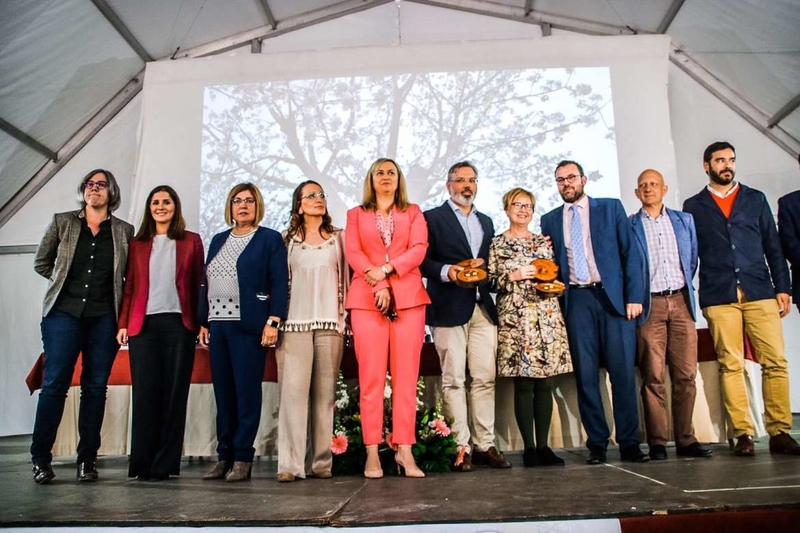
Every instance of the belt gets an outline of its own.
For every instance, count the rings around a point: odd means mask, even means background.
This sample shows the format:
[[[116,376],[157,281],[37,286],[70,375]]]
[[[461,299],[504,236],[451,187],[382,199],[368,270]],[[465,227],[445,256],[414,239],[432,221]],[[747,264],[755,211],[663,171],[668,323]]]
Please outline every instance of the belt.
[[[602,289],[603,287],[602,283],[598,282],[592,282],[594,283],[582,284],[569,284],[570,289]]]
[[[682,287],[684,288],[672,290],[670,289],[658,292],[653,292],[652,291],[651,296],[660,296],[662,297],[669,296],[681,293],[687,290],[686,287]]]

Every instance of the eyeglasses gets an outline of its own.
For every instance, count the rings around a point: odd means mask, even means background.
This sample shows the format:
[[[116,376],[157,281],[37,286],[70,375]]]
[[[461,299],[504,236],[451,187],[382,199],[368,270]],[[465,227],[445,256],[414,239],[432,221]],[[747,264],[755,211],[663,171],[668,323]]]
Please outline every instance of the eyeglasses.
[[[576,180],[581,177],[580,175],[576,174],[571,174],[564,177],[557,177],[555,180],[558,185],[562,185],[566,182],[567,183],[572,183]]]
[[[238,198],[238,197],[231,200],[231,204],[235,205],[239,205],[243,203],[250,205],[257,203],[254,197]]]
[[[307,199],[311,200],[318,199],[324,200],[327,196],[324,192],[320,191],[321,192],[312,193],[302,196],[303,199]]]
[[[90,189],[95,188],[99,190],[107,189],[109,183],[105,181],[86,181],[82,184],[84,189]]]
[[[510,205],[519,210],[530,210],[532,211],[534,206],[530,203],[512,202]]]
[[[458,184],[461,184],[468,183],[473,185],[478,183],[478,178],[471,178],[469,179],[460,178],[456,179],[449,179],[446,181],[451,182]]]

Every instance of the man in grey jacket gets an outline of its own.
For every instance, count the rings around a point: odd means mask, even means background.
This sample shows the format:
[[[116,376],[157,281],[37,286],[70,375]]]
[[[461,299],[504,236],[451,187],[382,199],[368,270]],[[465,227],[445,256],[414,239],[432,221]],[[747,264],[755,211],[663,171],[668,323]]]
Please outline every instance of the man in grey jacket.
[[[96,461],[105,406],[107,383],[118,348],[115,338],[128,252],[128,243],[133,234],[133,226],[111,215],[120,205],[120,191],[114,176],[107,170],[97,169],[87,174],[78,187],[81,203],[81,210],[56,214],[47,229],[35,256],[34,270],[50,281],[45,295],[41,328],[44,350],[44,377],[38,403],[31,448],[34,482],[44,485],[56,477],[51,467],[52,451],[78,356],[82,355],[81,393],[79,416],[79,441],[77,449],[77,477],[79,481],[97,481]]]

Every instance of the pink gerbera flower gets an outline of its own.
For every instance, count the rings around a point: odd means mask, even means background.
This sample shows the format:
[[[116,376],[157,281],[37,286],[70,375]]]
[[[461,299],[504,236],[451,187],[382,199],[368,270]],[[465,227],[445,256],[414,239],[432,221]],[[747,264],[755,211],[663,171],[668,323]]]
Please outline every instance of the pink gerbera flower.
[[[442,437],[446,437],[450,435],[451,430],[445,421],[440,419],[433,419],[429,424],[434,430],[436,434]]]
[[[348,441],[347,436],[341,432],[334,435],[331,442],[331,450],[334,455],[340,455],[346,452],[348,447]]]

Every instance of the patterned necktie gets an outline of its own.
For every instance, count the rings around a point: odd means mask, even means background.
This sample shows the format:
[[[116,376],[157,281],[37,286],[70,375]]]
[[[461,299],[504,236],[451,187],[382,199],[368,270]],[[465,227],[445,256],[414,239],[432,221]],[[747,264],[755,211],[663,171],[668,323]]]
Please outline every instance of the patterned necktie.
[[[573,254],[573,261],[575,269],[575,273],[578,280],[582,282],[589,282],[589,270],[583,240],[581,219],[578,205],[573,205],[569,208],[572,210],[571,229],[571,243]]]

